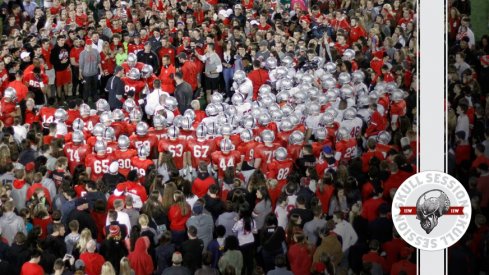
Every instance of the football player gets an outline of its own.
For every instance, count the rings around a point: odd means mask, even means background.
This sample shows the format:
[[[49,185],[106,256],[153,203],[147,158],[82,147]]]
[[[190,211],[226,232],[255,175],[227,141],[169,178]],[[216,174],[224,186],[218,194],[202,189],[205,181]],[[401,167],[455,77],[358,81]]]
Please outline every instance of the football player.
[[[94,154],[89,155],[85,160],[86,171],[92,181],[97,181],[101,179],[106,172],[107,174],[109,170],[109,166],[114,160],[112,155],[108,154],[106,145],[103,140],[97,140],[94,145]]]
[[[338,162],[347,162],[351,159],[356,157],[357,153],[357,143],[356,139],[352,138],[348,129],[342,127],[338,129],[337,138],[335,146],[336,151],[335,158]]]
[[[299,131],[295,131],[289,136],[289,140],[287,148],[288,148],[289,156],[294,162],[301,156],[302,149],[304,145],[304,143],[305,137],[303,133]]]
[[[275,135],[273,131],[269,130],[264,130],[260,136],[262,143],[256,147],[255,152],[255,158],[254,165],[255,169],[260,169],[263,173],[267,173],[267,166],[273,159],[273,153],[280,145],[279,143],[275,143]]]
[[[131,159],[131,169],[133,169],[137,170],[139,178],[139,182],[142,184],[145,184],[145,177],[149,167],[153,165],[154,167],[154,163],[151,159],[147,159],[150,155],[150,147],[143,143],[137,149],[137,156],[133,156]]]
[[[140,71],[136,68],[132,68],[127,75],[127,77],[123,77],[122,79],[125,85],[124,87],[125,93],[125,97],[133,97],[137,105],[139,105],[143,103],[143,101],[140,101],[141,96],[142,92],[145,87],[145,82],[140,79],[141,77]]]
[[[244,129],[240,134],[240,139],[241,141],[238,146],[237,149],[241,154],[242,169],[242,173],[245,179],[245,183],[247,183],[250,176],[255,170],[254,163],[255,155],[255,151],[257,147],[260,143],[254,139],[253,132],[251,129]]]
[[[187,141],[187,151],[186,153],[187,163],[191,163],[191,165],[194,171],[197,169],[200,162],[204,162],[210,165],[211,159],[211,155],[217,148],[213,140],[209,140],[205,137],[207,137],[207,127],[202,122],[197,128],[195,133],[196,137],[195,139],[191,139]]]
[[[127,74],[129,73],[131,69],[135,68],[139,70],[140,71],[143,69],[144,65],[145,64],[141,62],[137,62],[137,58],[136,54],[132,53],[128,54],[127,60],[121,65],[124,70],[124,73]]]
[[[92,149],[95,145],[96,141],[102,141],[105,127],[100,123],[97,123],[93,128],[92,132],[92,136],[88,138],[87,143]]]
[[[272,179],[276,180],[278,185],[277,188],[281,189],[285,186],[287,182],[287,178],[291,171],[294,163],[292,159],[288,158],[288,151],[284,147],[280,147],[275,150],[274,155],[274,159],[267,166],[267,171],[266,175],[267,179]]]
[[[94,114],[92,116],[90,106],[84,103],[80,105],[80,116],[84,123],[84,130],[87,131],[92,131],[95,125],[99,122],[99,118],[98,115]]]
[[[234,147],[230,139],[222,139],[219,147],[221,151],[216,151],[211,154],[211,157],[214,171],[217,172],[218,179],[223,180],[225,171],[230,167],[234,167],[237,171],[241,171],[241,155],[238,151],[234,150]]]
[[[148,124],[144,122],[139,122],[136,126],[136,133],[130,136],[131,146],[132,148],[137,149],[143,145],[147,147],[150,152],[149,156],[155,163],[158,158],[158,153],[157,149],[158,143],[158,138],[154,135],[148,133],[149,129]]]
[[[63,149],[64,153],[68,160],[68,166],[71,174],[73,174],[75,167],[81,164],[83,164],[86,157],[90,152],[90,147],[86,144],[84,144],[84,139],[85,141],[84,135],[81,131],[75,130],[71,136],[71,141],[67,141]]]
[[[137,154],[136,150],[131,148],[130,147],[130,139],[125,135],[120,135],[118,139],[118,149],[115,150],[113,154],[114,159],[118,162],[119,166],[119,172],[126,178],[131,168],[131,161],[132,157],[136,156]]]
[[[153,127],[152,127],[148,130],[149,134],[156,136],[158,140],[160,140],[166,138],[167,129],[165,128],[166,124],[166,122],[165,118],[161,115],[155,115],[152,120],[153,122]]]
[[[56,110],[54,116],[54,121],[56,124],[56,135],[58,138],[62,138],[64,136],[68,133],[68,127],[66,123],[65,123],[68,117],[67,114],[67,112],[63,109],[60,108]]]
[[[173,158],[174,163],[176,167],[182,175],[188,172],[184,170],[185,158],[184,154],[186,151],[186,140],[179,137],[179,130],[175,125],[169,127],[167,133],[167,139],[161,139],[158,144],[159,157],[158,166],[161,166],[163,163],[163,152],[170,152]]]
[[[357,112],[355,108],[353,107],[349,107],[344,111],[343,116],[343,120],[340,124],[340,127],[343,127],[347,129],[350,133],[350,137],[352,138],[356,138],[360,136],[362,131],[363,123],[362,119],[357,116]]]
[[[115,109],[112,113],[113,122],[109,125],[115,130],[115,135],[117,139],[121,134],[125,134],[126,135],[128,134],[126,128],[127,123],[125,120],[126,118],[124,112],[120,109]]]
[[[55,98],[48,98],[48,103],[46,106],[42,106],[39,110],[39,114],[41,118],[43,128],[45,129],[49,129],[49,125],[54,121],[54,113],[55,113],[57,109],[53,106],[55,106]],[[8,93],[4,93],[4,98],[7,94]],[[2,109],[2,113],[4,113],[3,108]]]
[[[399,128],[400,124],[399,120],[406,115],[406,103],[404,99],[405,95],[403,91],[401,90],[396,90],[392,92],[391,97],[392,102],[390,108],[391,121],[390,123],[392,130],[395,131]]]
[[[107,148],[107,153],[109,154],[113,154],[118,148],[118,143],[116,142],[115,131],[112,127],[109,126],[104,129],[103,135],[103,139],[106,144]]]
[[[258,120],[258,126],[255,130],[255,135],[260,136],[263,131],[268,130],[272,131],[275,137],[276,133],[277,135],[278,129],[277,124],[273,121],[272,120],[271,116],[267,113],[263,113],[258,116],[257,122]]]

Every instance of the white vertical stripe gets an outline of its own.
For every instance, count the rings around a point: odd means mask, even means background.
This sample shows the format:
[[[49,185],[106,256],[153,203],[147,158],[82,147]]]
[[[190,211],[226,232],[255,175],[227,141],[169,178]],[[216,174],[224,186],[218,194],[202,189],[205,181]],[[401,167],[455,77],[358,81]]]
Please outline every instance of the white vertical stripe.
[[[444,103],[444,86],[445,88],[444,75],[445,24],[444,11],[444,1],[428,1],[420,1],[418,8],[420,31],[419,35],[421,44],[420,53],[420,88],[419,92],[420,100],[420,119],[419,123],[420,135],[420,171],[431,170],[444,171],[445,136]],[[419,251],[420,255],[419,275],[443,275],[445,270],[444,265],[444,250],[438,251]]]

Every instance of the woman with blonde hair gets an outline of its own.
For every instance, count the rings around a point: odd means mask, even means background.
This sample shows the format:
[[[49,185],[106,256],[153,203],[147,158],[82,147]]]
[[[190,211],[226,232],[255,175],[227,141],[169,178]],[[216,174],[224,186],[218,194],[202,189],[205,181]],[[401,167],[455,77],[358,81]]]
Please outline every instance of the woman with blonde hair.
[[[134,270],[130,267],[130,265],[129,261],[127,257],[123,257],[120,261],[120,270],[119,275],[135,275],[135,274]]]
[[[186,221],[190,218],[191,214],[191,209],[189,205],[186,201],[183,192],[178,190],[174,192],[173,196],[174,204],[170,207],[169,211],[168,216],[170,223],[170,229],[172,233],[172,238],[174,242],[178,247],[185,239],[186,237]]]
[[[92,234],[90,230],[91,229],[86,228],[81,231],[80,237],[78,242],[73,250],[73,255],[75,258],[79,258],[79,255],[86,251],[86,247],[88,242],[91,240],[92,240]]]
[[[115,269],[109,261],[106,261],[102,266],[102,267],[100,275],[116,275]]]

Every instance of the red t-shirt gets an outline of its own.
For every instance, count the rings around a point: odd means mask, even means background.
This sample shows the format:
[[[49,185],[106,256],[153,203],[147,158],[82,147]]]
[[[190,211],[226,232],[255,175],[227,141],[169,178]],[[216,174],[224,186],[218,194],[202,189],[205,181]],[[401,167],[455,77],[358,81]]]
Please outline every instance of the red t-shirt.
[[[196,195],[197,197],[201,198],[205,196],[207,194],[209,187],[215,184],[215,181],[213,177],[209,176],[208,178],[202,179],[198,177],[195,179],[192,185],[192,193]]]
[[[174,231],[182,231],[186,229],[186,221],[190,218],[191,214],[191,210],[189,205],[187,203],[186,207],[188,207],[188,210],[186,215],[182,215],[182,211],[178,205],[175,204],[170,207],[168,215],[168,218],[170,222],[170,229]]]
[[[362,210],[361,216],[366,219],[370,222],[374,221],[379,215],[378,210],[379,206],[386,202],[381,198],[371,198],[364,202],[364,204]]]
[[[43,269],[40,265],[35,263],[25,262],[22,266],[20,275],[35,275],[44,274],[44,270]]]

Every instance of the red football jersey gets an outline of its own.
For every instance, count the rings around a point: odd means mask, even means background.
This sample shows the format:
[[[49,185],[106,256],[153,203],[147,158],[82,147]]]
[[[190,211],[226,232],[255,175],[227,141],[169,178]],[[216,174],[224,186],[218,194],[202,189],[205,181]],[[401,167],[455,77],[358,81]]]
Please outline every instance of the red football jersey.
[[[342,140],[336,143],[336,148],[335,148],[337,153],[341,153],[340,161],[348,161],[351,159],[356,157],[357,149],[357,143],[355,139],[350,139],[346,140]]]
[[[43,128],[44,128],[48,129],[50,124],[54,122],[54,114],[56,110],[56,108],[52,107],[44,106],[40,108],[39,114],[41,118]]]
[[[293,164],[293,160],[291,159],[287,159],[283,161],[274,160],[270,162],[267,166],[268,171],[266,175],[268,179],[275,179],[281,185],[285,184],[288,176],[290,173],[292,169]]]
[[[186,140],[182,139],[179,138],[174,140],[170,139],[163,139],[159,141],[158,147],[158,151],[161,152],[167,151],[171,153],[175,164],[178,170],[183,169],[184,152],[186,151]]]
[[[88,138],[86,142],[92,149],[95,145],[96,141],[101,140],[103,140],[103,138],[101,137],[92,136]]]
[[[261,126],[261,125],[257,127],[254,131],[255,136],[260,136],[261,133],[265,130],[272,130],[270,131],[274,132],[275,136],[277,136],[278,128],[275,122],[272,122],[265,126]]]
[[[108,173],[110,164],[112,163],[114,159],[113,159],[112,155],[107,154],[103,156],[96,155],[92,155],[86,158],[85,163],[85,164],[87,168],[91,168],[90,179],[96,182],[97,181],[102,178],[102,176],[106,173]]]
[[[84,117],[80,118],[84,121],[84,130],[92,132],[94,126],[99,122],[99,117],[96,115],[91,115],[93,116]]]
[[[313,155],[317,158],[319,158],[320,154],[325,146],[331,146],[329,147],[333,148],[333,145],[331,141],[327,140],[323,140],[323,141],[314,142],[310,145],[312,145],[313,153]]]
[[[125,96],[127,97],[129,92],[132,91],[134,92],[134,99],[137,105],[139,105],[138,101],[140,97],[140,95],[142,91],[145,87],[145,85],[144,81],[139,80],[135,80],[125,77],[122,78],[122,79],[125,84],[124,91],[125,89]]]
[[[154,163],[152,160],[148,159],[141,159],[137,156],[135,156],[131,158],[131,169],[134,169],[138,171],[139,179],[140,183],[144,184],[146,172],[149,166],[154,165]]]
[[[80,164],[84,164],[84,161],[86,157],[90,152],[90,148],[88,145],[84,144],[78,144],[78,145],[71,142],[67,142],[63,148],[65,156],[68,158],[68,164],[70,172],[73,174],[75,167],[79,165]]]
[[[288,152],[288,156],[295,162],[300,156],[302,151],[303,145],[288,145],[286,148]]]
[[[114,151],[113,156],[115,160],[119,163],[119,173],[121,173],[126,178],[128,174],[131,169],[131,161],[132,157],[137,156],[137,152],[133,149],[129,149],[125,151],[123,151],[119,149],[118,149]]]
[[[69,109],[67,112],[68,117],[66,121],[66,123],[70,128],[75,119],[80,117],[80,113],[79,110],[75,110]]]
[[[261,144],[260,143],[256,141],[252,140],[252,141],[245,143],[240,143],[237,149],[241,154],[244,158],[243,161],[250,162],[252,162],[255,158],[255,151],[257,146]]]
[[[288,144],[289,137],[293,131],[282,131],[284,132],[279,132],[277,135],[277,141],[280,142],[283,147],[286,147]]]
[[[127,123],[122,121],[116,121],[111,124],[111,127],[114,129],[116,138],[118,138],[121,134],[127,135],[127,128],[126,130]]]
[[[191,157],[192,167],[193,167],[197,169],[200,161],[205,161],[206,163],[210,163],[211,159],[211,153],[215,151],[216,150],[215,143],[211,140],[205,140],[191,139],[187,141],[187,149],[190,153]]]
[[[152,159],[156,159],[158,154],[157,149],[158,142],[158,138],[154,135],[150,134],[144,135],[146,136],[141,136],[133,134],[130,138],[131,146],[132,148],[136,149],[143,145],[150,149],[150,158]]]
[[[258,168],[264,173],[268,172],[267,171],[267,166],[273,159],[274,152],[279,146],[280,148],[280,144],[276,143],[273,143],[271,147],[266,146],[265,144],[261,144],[256,147],[255,152],[256,159],[261,159],[260,167]]]
[[[148,132],[150,134],[156,136],[158,140],[165,139],[167,138],[167,129],[160,129],[150,128]]]
[[[120,66],[124,69],[124,73],[126,74],[130,71],[131,67],[129,66],[127,62],[125,62]],[[135,66],[133,67],[136,68],[140,71],[142,71],[143,67],[144,67],[144,63],[140,62],[137,62]]]
[[[222,153],[224,152],[218,151],[214,152],[211,154],[212,162],[213,164],[218,166],[218,178],[222,179],[223,177],[224,179],[224,174],[225,170],[229,167],[237,167],[241,160],[241,156],[239,152],[235,150],[227,154]]]
[[[118,144],[116,141],[110,141],[106,143],[107,145],[107,152],[108,154],[112,154],[117,150],[119,149]]]

